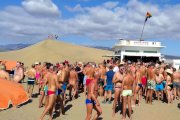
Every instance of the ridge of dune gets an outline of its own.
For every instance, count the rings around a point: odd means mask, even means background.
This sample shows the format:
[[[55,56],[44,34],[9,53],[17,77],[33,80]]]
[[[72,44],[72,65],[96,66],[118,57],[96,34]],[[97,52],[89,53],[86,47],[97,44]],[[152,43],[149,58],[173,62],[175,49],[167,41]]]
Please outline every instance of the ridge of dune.
[[[62,61],[67,60],[68,60],[71,62],[81,61],[86,62],[99,62],[103,60],[104,58],[101,56],[108,54],[112,54],[112,51],[103,50],[81,46],[75,45],[68,43],[60,41],[47,39],[48,40],[44,40],[38,43],[22,49],[13,51],[4,52],[0,52],[0,59],[3,60],[10,60],[21,61],[25,63],[26,65],[30,65],[36,61],[40,61],[42,62],[46,61],[49,62],[53,62],[53,63]]]

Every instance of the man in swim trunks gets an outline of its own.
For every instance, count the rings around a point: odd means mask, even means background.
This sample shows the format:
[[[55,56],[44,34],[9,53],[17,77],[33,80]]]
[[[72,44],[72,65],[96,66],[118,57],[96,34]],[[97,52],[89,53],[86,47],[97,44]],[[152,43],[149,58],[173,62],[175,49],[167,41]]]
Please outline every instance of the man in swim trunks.
[[[155,71],[154,64],[151,63],[148,67],[147,70],[147,90],[146,99],[146,103],[150,102],[148,103],[152,104],[152,100],[153,94],[155,90],[156,85],[155,78]]]
[[[86,86],[87,74],[87,70],[90,66],[90,64],[88,62],[84,67],[83,72],[84,76],[83,80],[84,90],[85,97],[86,96],[86,92],[87,92]]]
[[[25,72],[25,77],[26,75],[28,79],[27,82],[27,93],[29,94],[29,98],[31,99],[34,87],[35,82],[35,78],[36,74],[35,65],[31,65],[33,66],[28,70]]]
[[[147,79],[147,75],[146,68],[143,63],[141,63],[140,70],[141,79],[142,85],[142,95],[146,96],[146,89]]]
[[[174,92],[174,96],[176,99],[180,99],[180,70],[176,71],[173,73],[173,84],[174,86],[173,85]]]
[[[133,64],[131,61],[127,61],[127,66],[131,69],[132,75],[134,79],[135,82],[136,77],[135,79],[136,75],[136,69],[134,61]],[[136,85],[134,81],[133,88],[133,94],[135,94]],[[134,104],[133,106],[135,106]]]
[[[163,83],[164,78],[162,74],[160,72],[160,67],[158,67],[157,66],[155,75],[156,85],[156,98],[157,96],[159,102],[160,98],[160,93],[161,95],[161,100],[163,100],[163,92],[164,88]]]
[[[107,101],[106,100],[108,95],[108,103],[111,104],[111,100],[113,87],[113,82],[112,84],[113,77],[115,73],[113,70],[113,66],[111,65],[109,66],[109,70],[110,71],[106,72],[106,79],[104,81],[105,84],[104,85],[105,94],[104,95],[104,101],[102,101],[102,103],[106,103]],[[119,71],[119,68],[118,69]]]
[[[45,95],[45,91],[47,91],[45,88],[47,87],[45,83],[44,85],[44,80],[48,70],[47,71],[47,67],[46,64],[48,63],[44,63],[43,66],[41,76],[42,77],[41,80],[40,84],[41,86],[40,92],[39,103],[39,107],[40,109],[43,105],[43,100]]]
[[[121,97],[122,87],[122,83],[124,75],[124,67],[122,63],[121,65],[117,66],[119,67],[119,71],[115,73],[113,78],[114,90],[115,91],[114,96],[113,111],[112,117],[113,116],[114,118],[115,114],[115,112],[117,101],[119,105],[119,101],[121,101]]]
[[[42,67],[40,62],[36,62],[35,64],[36,74],[36,84],[39,85],[39,95],[40,93],[41,87],[42,87],[41,83],[42,75],[41,76],[42,72]]]
[[[65,110],[64,109],[66,96],[65,91],[66,93],[67,86],[69,79],[69,67],[66,63],[66,66],[64,62],[62,65],[61,63],[61,72],[58,79],[58,82],[63,90],[60,95],[59,98],[60,96],[60,105],[62,114],[65,115]]]
[[[22,67],[21,68],[21,63],[19,62],[17,62],[16,67],[14,71],[14,78],[13,78],[15,82],[19,83],[23,78],[24,74]]]
[[[132,112],[131,99],[133,86],[134,82],[134,78],[133,78],[131,69],[128,67],[126,69],[126,73],[123,80],[122,84],[123,92],[122,90],[123,102],[123,111],[122,120],[125,120],[126,118],[126,106],[128,103],[128,109],[130,120],[132,120],[132,114],[131,116]]]
[[[82,62],[78,62],[78,64],[75,68],[75,72],[76,71],[78,75],[78,80],[80,90],[81,89],[83,89],[83,80],[84,76],[83,71],[83,63]]]
[[[173,72],[169,69],[166,69],[167,76],[166,79],[166,88],[167,96],[168,104],[173,102],[173,82],[172,84],[173,78],[172,80],[173,74],[172,76]]]
[[[94,79],[95,70],[92,66],[91,64],[87,69],[87,73],[86,71],[87,77],[86,85],[87,87],[87,93],[88,91],[87,95],[86,102],[87,113],[86,118],[85,120],[91,120],[92,112],[93,108],[95,109],[97,113],[93,116],[93,120],[97,120],[98,118],[102,113],[102,109],[101,109],[99,101],[97,100],[97,96],[95,94],[95,85],[96,83]]]
[[[71,66],[70,69],[69,83],[70,90],[69,91],[69,96],[71,101],[73,97],[74,99],[76,94],[77,96],[78,89],[77,91],[78,85],[78,75],[76,71],[75,70],[74,66]],[[73,91],[73,96],[72,94]]]
[[[140,65],[139,63],[136,67],[136,72],[135,76],[136,74],[135,79],[136,77],[135,82],[136,87],[134,93],[134,101],[133,105],[135,108],[137,97],[138,95],[138,101],[139,99],[138,104],[139,106],[141,102],[142,92],[142,87],[141,74],[140,69]]]
[[[101,64],[99,65],[100,69],[99,70],[100,74],[99,87],[100,87],[99,94],[101,96],[103,96],[104,90],[103,91],[104,81],[106,77],[106,66],[103,64]]]
[[[56,95],[56,91],[59,87],[57,80],[57,74],[56,76],[53,72],[53,65],[49,63],[48,65],[47,63],[47,67],[48,71],[45,77],[45,85],[46,83],[48,87],[47,96],[48,96],[47,99],[47,107],[45,107],[45,110],[43,112],[41,118],[40,116],[40,120],[43,120],[44,116],[49,112],[50,120],[52,120],[53,116],[52,115],[54,105],[55,103],[56,97],[55,93]]]

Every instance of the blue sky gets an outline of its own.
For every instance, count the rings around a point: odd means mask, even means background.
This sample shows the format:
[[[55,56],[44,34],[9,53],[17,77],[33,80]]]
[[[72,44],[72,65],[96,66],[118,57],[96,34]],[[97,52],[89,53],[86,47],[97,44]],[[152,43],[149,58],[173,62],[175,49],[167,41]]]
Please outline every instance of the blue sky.
[[[142,27],[146,12],[148,11],[152,14],[152,18],[147,21],[144,32],[143,39],[146,40],[161,41],[166,48],[161,51],[166,54],[176,55],[180,56],[180,46],[180,23],[179,25],[180,18],[180,0],[110,0],[44,0],[0,0],[1,4],[0,5],[0,37],[0,44],[31,43],[35,43],[47,38],[47,36],[51,34],[55,34],[59,35],[59,39],[68,42],[75,44],[82,45],[99,46],[103,46],[112,47],[120,38],[127,39],[139,39]]]

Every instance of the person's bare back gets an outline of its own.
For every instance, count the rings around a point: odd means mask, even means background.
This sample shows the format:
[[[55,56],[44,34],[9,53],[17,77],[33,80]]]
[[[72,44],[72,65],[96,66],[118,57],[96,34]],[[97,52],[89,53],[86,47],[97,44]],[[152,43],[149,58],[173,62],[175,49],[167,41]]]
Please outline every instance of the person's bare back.
[[[74,69],[70,71],[69,82],[69,84],[74,86],[76,83],[78,79],[78,77],[77,73]]]
[[[106,76],[106,70],[105,66],[101,65],[100,66],[100,71],[99,69],[100,74],[100,78],[104,80]]]
[[[22,80],[23,76],[23,69],[20,67],[19,67],[15,69],[14,80],[16,82],[20,82]]]
[[[34,68],[30,68],[25,74],[28,78],[35,79],[36,74],[36,70]]]
[[[48,72],[45,77],[47,82],[49,92],[50,91],[56,91],[57,86],[56,82],[57,76],[56,76],[53,74],[49,72]]]

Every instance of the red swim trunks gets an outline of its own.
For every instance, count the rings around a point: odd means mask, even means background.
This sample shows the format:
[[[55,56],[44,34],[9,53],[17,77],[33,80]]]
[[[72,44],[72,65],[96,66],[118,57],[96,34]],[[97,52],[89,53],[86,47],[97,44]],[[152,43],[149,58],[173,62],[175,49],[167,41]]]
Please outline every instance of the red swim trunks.
[[[144,75],[141,79],[143,87],[144,85],[145,87],[147,83],[147,79]]]
[[[92,79],[87,79],[86,82],[86,86],[87,86],[91,83]]]
[[[48,96],[52,94],[55,94],[55,91],[49,91],[48,89],[47,94]]]

